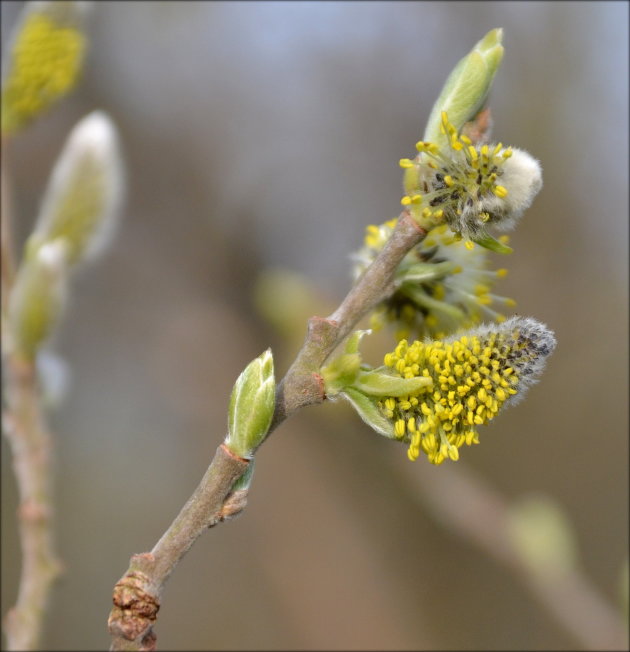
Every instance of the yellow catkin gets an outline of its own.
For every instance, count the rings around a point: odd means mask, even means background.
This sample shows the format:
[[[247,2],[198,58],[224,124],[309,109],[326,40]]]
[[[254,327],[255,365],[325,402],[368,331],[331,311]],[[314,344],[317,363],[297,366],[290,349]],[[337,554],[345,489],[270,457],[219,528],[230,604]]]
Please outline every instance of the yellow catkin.
[[[20,129],[46,110],[55,102],[68,93],[75,84],[79,75],[86,45],[84,35],[77,27],[61,25],[44,13],[34,11],[26,17],[10,53],[10,63],[6,79],[2,89],[2,132],[11,132]]]
[[[394,351],[385,355],[385,362],[392,372],[405,377],[427,376],[433,379],[433,387],[423,387],[412,397],[388,397],[384,403],[391,415],[396,435],[410,445],[409,458],[415,460],[421,450],[434,465],[449,459],[455,461],[459,458],[458,448],[478,442],[477,428],[490,422],[508,400],[519,392],[523,373],[526,378],[525,387],[531,381],[534,371],[540,371],[539,358],[548,355],[556,343],[552,335],[537,326],[532,326],[533,320],[515,317],[493,331],[488,327],[475,334],[469,334],[443,341],[401,341]],[[544,344],[536,344],[535,336],[543,338]]]

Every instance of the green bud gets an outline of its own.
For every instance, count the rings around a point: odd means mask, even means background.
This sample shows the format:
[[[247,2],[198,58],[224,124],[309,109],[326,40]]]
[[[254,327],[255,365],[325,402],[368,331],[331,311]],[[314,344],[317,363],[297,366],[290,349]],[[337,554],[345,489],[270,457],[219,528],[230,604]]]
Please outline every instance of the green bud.
[[[364,422],[378,433],[394,440],[395,436],[393,425],[382,413],[379,409],[377,403],[377,399],[370,397],[355,389],[348,387],[343,390],[339,395],[348,400]]]
[[[43,244],[60,237],[67,240],[70,265],[93,258],[103,251],[111,241],[122,196],[123,176],[116,129],[108,116],[100,111],[95,111],[85,117],[74,127],[54,168],[46,191],[39,216],[33,233],[27,242],[25,255],[28,259]]]
[[[28,360],[33,360],[38,349],[51,334],[61,315],[65,302],[67,279],[66,261],[68,248],[66,242],[61,238],[42,246],[32,258],[23,262],[18,271],[9,299],[8,321],[12,348],[20,355]]]
[[[246,459],[251,459],[256,449],[262,442],[269,429],[275,409],[275,384],[273,360],[271,350],[267,349],[264,353],[252,361],[239,376],[232,391],[229,407],[228,418],[228,434],[225,440],[225,444],[234,454]]]
[[[475,46],[470,53],[460,60],[449,76],[439,97],[433,107],[428,120],[423,140],[443,146],[447,141],[440,129],[442,112],[446,112],[449,120],[459,131],[466,122],[472,120],[483,106],[489,92],[493,79],[502,59],[504,49],[501,43],[503,30],[499,28],[490,31]]]

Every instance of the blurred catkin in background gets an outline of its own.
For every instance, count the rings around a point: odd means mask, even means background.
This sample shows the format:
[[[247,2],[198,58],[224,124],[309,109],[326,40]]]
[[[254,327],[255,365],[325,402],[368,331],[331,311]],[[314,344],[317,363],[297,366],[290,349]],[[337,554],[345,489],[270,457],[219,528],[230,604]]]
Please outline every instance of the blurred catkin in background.
[[[50,649],[100,648],[107,644],[105,624],[113,585],[133,552],[150,547],[191,492],[226,430],[226,409],[234,380],[249,361],[271,344],[279,378],[299,345],[280,338],[254,308],[253,291],[257,275],[273,265],[303,275],[322,301],[308,312],[324,314],[350,287],[351,253],[361,244],[365,226],[397,215],[401,191],[398,163],[421,132],[444,78],[469,45],[496,24],[503,26],[506,52],[491,95],[495,138],[521,144],[543,162],[545,186],[513,237],[514,253],[499,262],[510,268],[501,293],[518,298],[517,312],[541,318],[554,329],[560,342],[541,385],[532,389],[525,408],[508,411],[484,433],[486,443],[462,460],[511,501],[531,492],[550,495],[571,519],[583,568],[612,603],[619,600],[620,573],[628,547],[627,345],[628,7],[626,3],[436,3],[101,3],[92,8],[88,59],[77,90],[11,144],[13,214],[20,247],[32,229],[48,175],[70,129],[97,106],[113,117],[120,130],[129,170],[129,199],[116,247],[74,284],[71,319],[59,334],[58,348],[71,367],[73,380],[65,402],[51,420],[57,436],[58,540],[68,570],[57,589],[47,633]],[[399,449],[372,435],[345,406],[336,403],[294,416],[261,449],[245,516],[199,540],[169,584],[159,628],[162,649],[270,649],[567,648],[576,644],[505,568],[453,533],[421,505],[395,468],[410,465]],[[2,612],[14,601],[16,586],[15,492],[8,455],[3,453]],[[23,3],[2,2],[2,36],[5,41]],[[209,642],[205,619],[225,625]],[[412,472],[427,475],[440,472],[419,460]]]

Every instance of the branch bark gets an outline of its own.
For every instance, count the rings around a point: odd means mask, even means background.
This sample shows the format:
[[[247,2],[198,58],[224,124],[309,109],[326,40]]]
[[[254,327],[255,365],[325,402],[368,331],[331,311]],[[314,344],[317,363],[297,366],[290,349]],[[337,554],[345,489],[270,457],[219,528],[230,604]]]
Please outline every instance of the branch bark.
[[[393,291],[393,276],[400,262],[409,251],[425,237],[426,233],[407,212],[403,211],[389,240],[373,262],[355,284],[337,309],[328,318],[312,317],[309,321],[306,339],[296,358],[278,387],[274,417],[268,435],[283,421],[300,408],[319,403],[325,399],[322,381],[318,371],[337,346],[352,330],[360,319]]]
[[[13,465],[20,496],[20,504],[18,510],[19,533],[22,553],[22,568],[16,605],[7,614],[4,622],[8,650],[32,650],[39,649],[44,620],[52,584],[61,571],[61,565],[54,550],[52,529],[53,517],[52,488],[52,439],[44,421],[34,365],[9,355],[6,366],[7,376],[6,391],[7,409],[3,417],[3,430],[12,450]]]
[[[147,651],[156,649],[156,637],[153,629],[165,583],[176,565],[205,530],[241,511],[246,504],[246,492],[229,492],[234,483],[246,470],[248,461],[235,456],[222,444],[197,489],[151,552],[133,556],[127,571],[115,586],[113,597],[114,605],[107,624],[112,638],[111,650],[138,650]],[[334,313],[327,318],[313,317],[309,320],[306,339],[296,358],[277,388],[274,417],[268,435],[299,408],[323,402],[326,393],[318,370],[361,318],[393,291],[394,274],[403,257],[426,236],[426,232],[404,210],[391,237],[370,266],[358,280]]]

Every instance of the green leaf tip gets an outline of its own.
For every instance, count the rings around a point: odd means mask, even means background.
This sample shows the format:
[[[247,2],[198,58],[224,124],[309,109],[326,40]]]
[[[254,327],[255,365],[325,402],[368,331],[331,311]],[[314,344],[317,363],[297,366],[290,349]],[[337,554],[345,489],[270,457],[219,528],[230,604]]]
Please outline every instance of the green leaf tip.
[[[354,388],[347,387],[340,394],[344,399],[348,400],[362,420],[379,434],[391,439],[395,438],[395,434],[393,426],[387,418],[382,413],[379,409],[377,399],[368,396]]]

